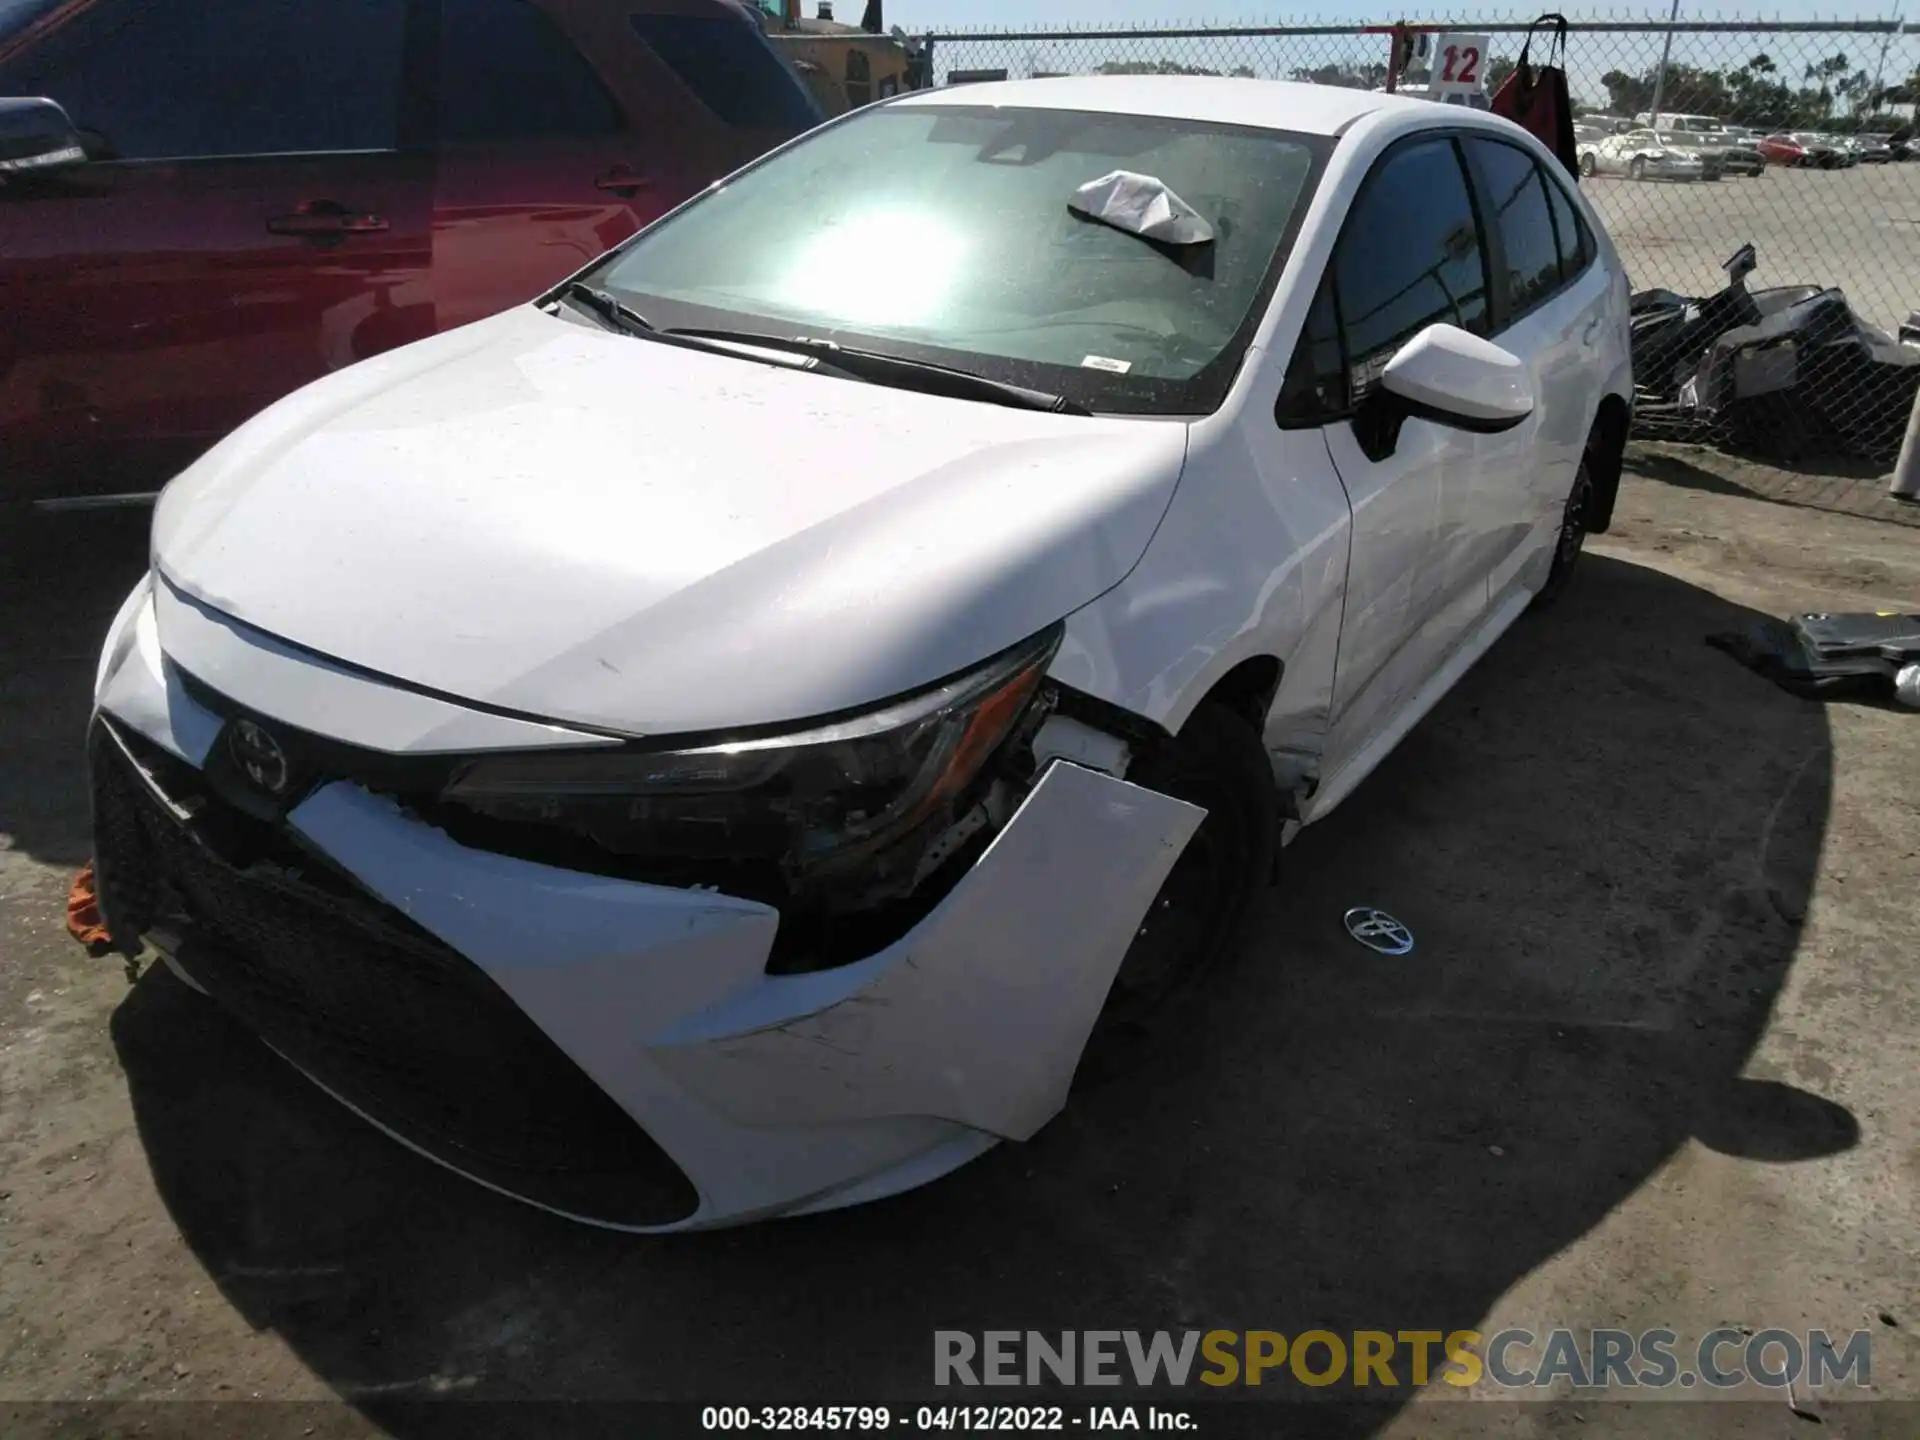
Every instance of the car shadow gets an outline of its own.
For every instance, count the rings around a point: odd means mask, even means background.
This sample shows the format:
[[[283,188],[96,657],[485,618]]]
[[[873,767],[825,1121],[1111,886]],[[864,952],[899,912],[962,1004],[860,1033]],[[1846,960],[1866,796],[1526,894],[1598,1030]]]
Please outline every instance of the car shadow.
[[[14,503],[0,506],[0,703],[5,706],[6,742],[0,744],[0,823],[14,850],[50,864],[78,868],[88,859],[90,824],[84,746],[93,677],[106,631],[124,599],[146,568],[150,507],[44,515]]]
[[[147,972],[116,1011],[111,1027],[159,1192],[208,1273],[251,1325],[277,1333],[338,1394],[399,1435],[579,1431],[582,1425],[435,1399],[896,1402],[930,1397],[934,1330],[1471,1329],[1516,1280],[1586,1234],[1690,1140],[1760,1164],[1792,1163],[1854,1145],[1858,1126],[1845,1108],[1744,1070],[1795,955],[1833,788],[1827,716],[1712,652],[1700,637],[1755,617],[1700,589],[1620,559],[1589,555],[1557,610],[1522,621],[1335,815],[1294,844],[1240,960],[1142,1070],[1081,1095],[1030,1144],[1009,1145],[922,1191],[850,1211],[703,1235],[637,1239],[569,1225],[470,1186],[385,1140],[327,1100],[163,970]],[[1410,956],[1380,957],[1347,937],[1341,915],[1358,904],[1385,907],[1415,932]],[[1324,1430],[1369,1434],[1408,1397],[1398,1390],[1384,1407],[1326,1413]]]

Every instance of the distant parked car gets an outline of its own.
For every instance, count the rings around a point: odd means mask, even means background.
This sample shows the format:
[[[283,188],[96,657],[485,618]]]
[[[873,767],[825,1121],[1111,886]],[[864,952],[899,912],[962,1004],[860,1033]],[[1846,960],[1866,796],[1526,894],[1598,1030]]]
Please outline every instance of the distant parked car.
[[[1826,132],[1794,132],[1796,137],[1807,143],[1830,151],[1836,158],[1833,168],[1850,168],[1860,163],[1860,154],[1848,137]]]
[[[729,0],[168,0],[8,0],[0,15],[0,137],[0,499],[69,502],[123,491],[154,491],[208,445],[270,402],[332,370],[524,302],[718,178],[818,122],[819,111],[796,75],[779,61],[748,9]]]
[[[1663,130],[1655,132],[1660,143],[1670,148],[1697,155],[1701,158],[1704,168],[1703,179],[1716,180],[1723,175],[1759,176],[1765,172],[1766,160],[1758,150],[1737,141],[1723,131]]]
[[[1848,162],[1828,140],[1803,132],[1780,132],[1768,136],[1756,146],[1769,164],[1797,168],[1812,168],[1831,169],[1840,168]]]
[[[1707,167],[1700,154],[1662,142],[1656,132],[1642,129],[1608,137],[1598,143],[1581,162],[1584,175],[1623,175],[1636,180],[1657,180],[1696,181],[1707,178]]]
[[[1861,164],[1879,164],[1890,163],[1894,158],[1888,136],[1858,134],[1847,138],[1850,146]]]
[[[1726,123],[1717,117],[1701,114],[1676,113],[1664,111],[1656,115],[1644,111],[1634,117],[1634,129],[1655,129],[1663,131],[1683,131],[1697,133],[1708,133],[1723,130]]]
[[[1894,162],[1903,162],[1912,158],[1912,149],[1910,143],[1893,132],[1877,132],[1869,134],[1864,134],[1859,138],[1877,147],[1884,147],[1886,151],[1886,160]]]

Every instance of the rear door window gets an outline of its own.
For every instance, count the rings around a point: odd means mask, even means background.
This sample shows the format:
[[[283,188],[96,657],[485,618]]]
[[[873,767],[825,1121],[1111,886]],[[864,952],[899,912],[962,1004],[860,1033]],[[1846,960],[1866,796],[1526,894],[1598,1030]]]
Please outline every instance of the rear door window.
[[[65,108],[97,159],[162,160],[291,153],[378,151],[398,148],[406,0],[104,0],[75,10],[28,50],[0,65],[0,94],[50,96]]]
[[[787,69],[755,26],[743,19],[696,15],[638,13],[629,18],[634,32],[683,82],[706,108],[731,127],[797,133],[810,128],[822,118],[795,76]]]
[[[620,110],[595,71],[553,19],[527,0],[442,0],[440,139],[446,143],[482,143],[520,139],[603,136],[625,128]]]
[[[1594,242],[1564,186],[1543,172],[1554,222],[1562,280],[1570,282],[1583,272],[1595,254]]]
[[[1561,287],[1560,249],[1548,201],[1547,184],[1530,154],[1516,147],[1475,137],[1467,141],[1485,183],[1484,207],[1490,229],[1497,227],[1505,262],[1506,319],[1513,320],[1536,308]]]

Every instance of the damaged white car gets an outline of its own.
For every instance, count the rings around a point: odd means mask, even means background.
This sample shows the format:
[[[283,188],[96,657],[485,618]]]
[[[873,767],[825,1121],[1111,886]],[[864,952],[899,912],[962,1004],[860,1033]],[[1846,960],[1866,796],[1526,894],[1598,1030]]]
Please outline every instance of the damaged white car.
[[[114,622],[98,671],[91,751],[101,907],[118,947],[150,947],[334,1096],[402,1141],[481,1183],[573,1218],[634,1231],[702,1227],[848,1205],[924,1183],[1055,1116],[1081,1067],[1203,983],[1294,830],[1328,813],[1526,607],[1562,586],[1588,532],[1607,528],[1628,419],[1627,284],[1601,224],[1548,152],[1503,119],[1336,88],[1208,78],[1086,78],[923,91],[855,111],[716,185],[538,302],[344,370],[272,406],[172,482],[156,511],[150,570]]]

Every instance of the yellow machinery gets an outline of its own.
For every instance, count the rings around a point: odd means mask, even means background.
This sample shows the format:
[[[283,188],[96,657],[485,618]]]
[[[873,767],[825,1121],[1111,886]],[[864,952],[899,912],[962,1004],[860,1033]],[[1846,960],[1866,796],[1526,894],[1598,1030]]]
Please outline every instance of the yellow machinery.
[[[921,88],[929,82],[924,50],[898,30],[883,34],[880,0],[867,0],[861,25],[841,24],[833,18],[832,0],[817,0],[817,15],[808,18],[800,13],[800,0],[755,0],[762,27],[777,52],[805,82],[829,118],[904,90]]]

